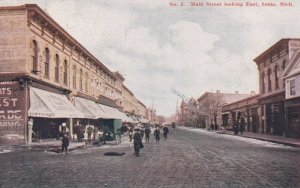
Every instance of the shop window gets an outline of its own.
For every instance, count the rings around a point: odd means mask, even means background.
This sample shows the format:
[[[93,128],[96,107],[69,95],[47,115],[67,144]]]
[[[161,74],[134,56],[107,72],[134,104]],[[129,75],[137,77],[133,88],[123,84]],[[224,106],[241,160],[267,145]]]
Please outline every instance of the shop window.
[[[45,66],[44,67],[45,71],[44,75],[45,73],[45,78],[49,78],[49,74],[50,60],[50,53],[48,48],[45,48]]]
[[[294,79],[290,81],[290,95],[295,95],[296,93],[296,92],[295,88],[296,90],[295,85],[295,79]]]
[[[67,60],[64,60],[64,84],[67,85],[68,79],[67,80],[68,76],[68,65]]]
[[[33,60],[32,64],[33,62],[32,72],[33,74],[37,74],[38,72],[38,46],[36,41],[34,39],[33,42],[33,49],[32,62]]]
[[[59,60],[59,56],[60,55],[56,54],[56,58],[55,69],[55,81],[58,82],[59,82],[59,68],[60,64]]]

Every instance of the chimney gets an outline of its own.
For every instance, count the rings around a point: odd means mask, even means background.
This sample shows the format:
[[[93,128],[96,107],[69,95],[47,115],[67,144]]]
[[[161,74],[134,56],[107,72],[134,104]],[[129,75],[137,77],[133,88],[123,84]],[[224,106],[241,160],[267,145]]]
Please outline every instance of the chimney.
[[[255,95],[256,94],[255,91],[251,91],[251,96]]]
[[[218,90],[215,92],[219,94],[220,92],[220,90]]]
[[[239,92],[237,91],[235,91],[235,94],[239,94]]]

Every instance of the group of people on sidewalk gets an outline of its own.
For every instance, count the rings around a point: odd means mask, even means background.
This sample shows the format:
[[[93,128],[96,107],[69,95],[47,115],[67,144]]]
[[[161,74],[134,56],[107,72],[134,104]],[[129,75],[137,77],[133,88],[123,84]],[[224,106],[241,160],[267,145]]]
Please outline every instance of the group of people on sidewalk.
[[[240,122],[239,124],[238,121],[234,122],[234,134],[236,135],[240,132],[242,136],[243,134],[243,132],[245,128],[245,120],[243,117]]]
[[[132,127],[130,130],[129,128],[129,141],[131,142],[133,141],[135,155],[138,157],[140,152],[140,149],[144,148],[143,141],[143,137],[145,133],[145,142],[148,143],[150,137],[151,131],[150,127],[146,127],[145,129],[136,127],[133,131]],[[153,133],[155,139],[157,144],[160,140],[160,129],[157,125]],[[163,129],[163,134],[166,141],[167,139],[167,135],[169,132],[168,126],[167,128],[166,125]]]
[[[145,128],[146,129],[137,127],[134,129],[130,128],[129,131],[129,141],[131,142],[133,141],[134,148],[135,154],[138,158],[140,151],[140,149],[144,148],[143,142],[144,134],[145,136],[145,142],[148,143],[150,139],[151,130],[149,126]],[[68,138],[67,134],[64,134],[62,140],[61,155],[65,151],[68,156],[68,154],[69,138]],[[160,127],[158,126],[156,126],[154,131],[153,134],[156,141],[157,144],[160,140]],[[163,129],[163,135],[165,140],[167,140],[167,136],[169,132],[168,126],[167,128],[166,125]]]

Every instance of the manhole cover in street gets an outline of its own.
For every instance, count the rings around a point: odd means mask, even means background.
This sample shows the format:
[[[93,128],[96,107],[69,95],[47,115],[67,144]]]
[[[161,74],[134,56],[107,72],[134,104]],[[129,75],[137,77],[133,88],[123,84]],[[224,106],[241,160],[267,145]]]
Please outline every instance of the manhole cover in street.
[[[125,153],[111,152],[107,152],[103,154],[106,156],[123,156]]]

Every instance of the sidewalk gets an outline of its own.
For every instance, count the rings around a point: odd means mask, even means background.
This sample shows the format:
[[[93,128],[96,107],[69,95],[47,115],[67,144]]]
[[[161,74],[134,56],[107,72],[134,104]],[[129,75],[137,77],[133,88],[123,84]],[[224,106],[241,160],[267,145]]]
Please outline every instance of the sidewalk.
[[[0,153],[13,152],[31,151],[35,151],[54,152],[58,153],[60,152],[62,143],[61,140],[42,140],[39,142],[34,142],[30,144],[24,145],[11,145],[13,146],[5,145],[0,145]],[[86,147],[86,146],[85,142],[79,142],[71,140],[70,141],[68,149],[70,151],[71,151],[82,148]]]
[[[296,147],[300,148],[300,139],[287,138],[283,136],[268,135],[264,134],[248,132],[243,132],[243,135],[240,134],[240,131],[238,135],[234,135],[234,132],[229,130],[225,130],[227,131],[215,131],[220,134],[225,134],[237,136],[241,136],[243,137],[256,139],[260,140],[267,141],[275,143],[283,144],[289,146]]]
[[[44,139],[46,140],[41,140],[38,142],[34,142],[30,144],[20,145],[0,145],[0,153],[14,152],[31,151],[55,152],[58,153],[62,150],[61,149],[62,144],[61,140],[51,139]],[[68,147],[68,151],[72,151],[83,148],[94,146],[91,142],[91,144],[87,144],[84,142],[79,142],[75,140],[70,139],[69,145]],[[130,144],[128,135],[124,134],[121,138],[122,142],[118,144],[114,141],[107,141],[106,144],[101,144],[100,147],[111,147],[116,145],[119,145]]]

